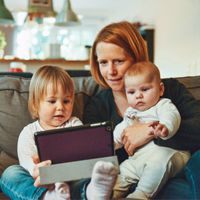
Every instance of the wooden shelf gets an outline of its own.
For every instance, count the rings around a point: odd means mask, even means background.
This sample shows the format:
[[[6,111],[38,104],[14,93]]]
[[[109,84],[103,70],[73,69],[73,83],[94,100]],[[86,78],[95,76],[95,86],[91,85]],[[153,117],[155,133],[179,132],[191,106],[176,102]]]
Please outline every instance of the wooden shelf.
[[[66,60],[62,58],[54,59],[46,59],[42,60],[32,59],[27,60],[23,59],[15,58],[13,59],[0,59],[0,62],[9,62],[7,63],[14,62],[23,62],[24,64],[29,63],[37,63],[35,62],[40,63],[40,62],[43,63],[61,63],[74,64],[78,64],[78,63],[87,65],[89,64],[89,60]]]
[[[33,59],[27,60],[16,58],[12,59],[0,59],[0,71],[3,72],[7,72],[10,66],[10,63],[13,62],[20,62],[26,65],[26,71],[28,72],[35,73],[36,70],[40,67],[44,65],[52,65],[59,66],[65,69],[66,70],[82,70],[86,69],[85,66],[89,65],[90,61],[88,60],[66,60],[62,58],[56,59],[47,59],[41,60]]]

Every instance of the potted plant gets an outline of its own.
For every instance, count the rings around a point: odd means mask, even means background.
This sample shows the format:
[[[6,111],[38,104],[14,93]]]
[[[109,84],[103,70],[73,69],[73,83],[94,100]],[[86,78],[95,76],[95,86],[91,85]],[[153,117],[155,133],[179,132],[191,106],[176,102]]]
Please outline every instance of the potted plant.
[[[5,35],[0,29],[0,58],[3,58],[4,53],[4,49],[7,44],[5,40]]]

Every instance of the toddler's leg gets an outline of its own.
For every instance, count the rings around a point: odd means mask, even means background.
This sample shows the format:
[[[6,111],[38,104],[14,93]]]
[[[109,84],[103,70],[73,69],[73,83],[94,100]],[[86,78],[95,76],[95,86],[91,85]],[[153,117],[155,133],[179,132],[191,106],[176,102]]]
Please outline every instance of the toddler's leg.
[[[86,189],[86,195],[88,200],[109,200],[111,196],[113,188],[117,178],[117,168],[110,162],[98,161],[95,165],[92,173],[92,177],[90,182],[87,188]]]
[[[34,187],[34,181],[35,181],[26,169],[19,165],[13,165],[9,167],[3,172],[3,173],[0,180],[0,187],[3,192],[12,199],[31,199],[35,200],[39,198],[46,190],[46,188],[38,188]]]
[[[53,190],[47,190],[46,193],[43,194],[42,199],[43,200],[70,200],[70,188],[68,184],[64,182],[57,182],[59,183],[55,183],[55,189]]]

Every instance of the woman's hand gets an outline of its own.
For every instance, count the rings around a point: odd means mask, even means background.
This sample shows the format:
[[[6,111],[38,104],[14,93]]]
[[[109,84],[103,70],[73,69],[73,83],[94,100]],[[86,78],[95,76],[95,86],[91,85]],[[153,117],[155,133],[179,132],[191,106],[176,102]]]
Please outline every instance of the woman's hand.
[[[36,164],[33,170],[33,172],[32,176],[35,180],[34,185],[36,187],[41,187],[40,182],[39,167],[51,165],[51,161],[49,160],[41,162],[39,162],[39,158],[38,155],[34,155],[33,157],[32,155],[33,162]],[[51,184],[47,185],[43,186],[45,185],[41,186],[44,187],[50,190],[53,190],[55,186],[54,184]]]
[[[136,123],[130,126],[125,128],[122,133],[121,137],[123,145],[129,156],[133,155],[135,151],[143,145],[144,145],[156,137],[153,135],[148,135],[152,130],[153,129],[150,125],[149,127],[149,123]]]

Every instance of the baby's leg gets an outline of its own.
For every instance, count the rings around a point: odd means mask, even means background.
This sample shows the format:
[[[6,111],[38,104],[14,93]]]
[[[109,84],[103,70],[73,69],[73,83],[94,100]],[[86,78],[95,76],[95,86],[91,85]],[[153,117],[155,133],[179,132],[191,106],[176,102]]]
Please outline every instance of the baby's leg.
[[[55,187],[54,190],[48,190],[44,193],[40,199],[45,200],[70,200],[70,188],[68,184],[64,182],[57,182],[59,183],[55,183]]]
[[[170,178],[177,176],[179,176],[179,177],[184,175],[184,169],[186,164],[185,160],[180,153],[172,149],[161,147],[151,153],[151,157],[147,160],[144,166],[144,169],[135,191],[131,194],[128,195],[127,198],[146,199],[150,199],[156,196],[156,195],[167,181]]]
[[[95,165],[93,170],[91,180],[89,184],[86,189],[86,195],[88,200],[109,200],[111,196],[113,188],[117,178],[117,168],[110,162],[98,161]]]

